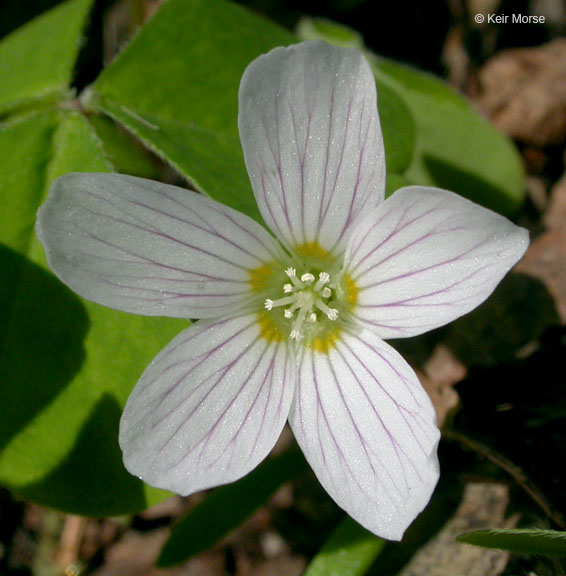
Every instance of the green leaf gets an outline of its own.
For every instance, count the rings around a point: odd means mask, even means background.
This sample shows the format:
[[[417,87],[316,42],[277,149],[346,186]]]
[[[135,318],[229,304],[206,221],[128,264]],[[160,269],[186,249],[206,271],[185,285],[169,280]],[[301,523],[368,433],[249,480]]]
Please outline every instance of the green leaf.
[[[0,212],[0,239],[6,246],[22,253],[26,253],[32,237],[36,211],[45,185],[45,167],[50,159],[52,139],[58,127],[58,115],[54,112],[47,112],[16,119],[10,123],[0,124],[0,197],[2,208]]]
[[[387,174],[394,172],[402,175],[410,166],[414,151],[416,134],[415,122],[411,113],[401,98],[385,84],[378,82],[378,107],[385,148]]]
[[[397,190],[403,187],[413,185],[413,183],[404,176],[400,174],[391,171],[387,172],[386,179],[386,197],[388,197],[392,194]]]
[[[105,116],[93,114],[88,117],[89,122],[102,142],[105,153],[117,172],[145,178],[158,180],[161,175],[156,162],[142,145],[128,134],[122,128]]]
[[[504,550],[515,553],[549,556],[566,556],[566,532],[538,529],[494,529],[474,531],[462,534],[457,537],[457,541],[464,543],[482,547]]]
[[[53,153],[48,166],[46,186],[50,186],[55,179],[60,176],[86,166],[85,171],[102,172],[112,171],[112,165],[104,153],[101,143],[96,134],[82,115],[77,112],[69,112],[59,116],[59,124],[53,140]]]
[[[203,129],[195,125],[189,126],[168,119],[156,117],[148,113],[137,112],[123,106],[106,103],[105,108],[106,113],[125,126],[154,152],[159,155],[181,173],[189,178],[193,187],[221,202],[253,217],[257,220],[262,221],[253,195],[248,175],[244,165],[242,150],[224,135]]]
[[[313,40],[323,38],[328,42],[339,46],[357,49],[363,49],[364,45],[363,38],[358,32],[347,26],[324,18],[301,17],[296,30],[297,36],[303,40]]]
[[[270,457],[247,476],[232,484],[217,488],[192,510],[173,528],[171,536],[162,549],[157,565],[161,567],[166,567],[181,563],[212,546],[220,539],[238,526],[259,507],[285,482],[289,481],[305,468],[306,464],[303,456],[297,449],[291,449],[280,455]]]
[[[201,191],[224,203],[257,217],[257,211],[243,160],[237,129],[238,86],[244,69],[254,58],[278,45],[291,43],[296,39],[283,29],[236,5],[220,0],[170,0],[161,6],[154,16],[116,59],[99,77],[84,102],[85,106],[105,111],[143,140],[148,147],[172,164]]]
[[[304,576],[361,576],[367,572],[387,542],[370,533],[348,516],[340,524],[308,566]]]
[[[443,83],[431,76],[394,62],[370,55],[377,81],[387,85],[403,99],[415,122],[415,153],[405,175],[412,181],[419,184],[437,186],[451,190],[499,212],[511,214],[521,206],[525,195],[521,160],[517,151],[510,141],[479,116],[467,102]]]
[[[21,108],[37,101],[53,101],[68,96],[74,64],[80,47],[81,34],[93,0],[69,0],[33,20],[4,38],[0,44],[0,115],[17,108]]]
[[[83,116],[75,112],[44,111],[23,117],[0,127],[0,201],[4,209],[0,213],[0,255],[2,270],[0,284],[0,482],[26,499],[73,513],[92,515],[113,515],[138,511],[164,497],[166,493],[148,487],[125,471],[117,441],[119,416],[131,389],[152,357],[188,322],[176,320],[140,317],[110,310],[78,298],[46,269],[42,248],[34,234],[35,213],[46,194],[52,179],[66,171],[98,171],[111,169],[97,136]]]

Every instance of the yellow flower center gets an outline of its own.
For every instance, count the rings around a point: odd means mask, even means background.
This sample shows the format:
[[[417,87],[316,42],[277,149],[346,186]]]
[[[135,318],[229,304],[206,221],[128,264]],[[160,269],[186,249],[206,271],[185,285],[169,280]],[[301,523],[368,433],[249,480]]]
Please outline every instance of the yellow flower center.
[[[310,272],[305,272],[298,278],[295,268],[289,267],[284,272],[292,282],[284,284],[283,289],[284,297],[274,300],[267,298],[265,302],[265,309],[269,311],[275,308],[284,307],[283,316],[287,319],[293,319],[292,328],[289,335],[291,339],[300,340],[304,338],[302,331],[304,323],[315,324],[318,320],[320,315],[324,314],[330,321],[334,321],[338,318],[339,310],[328,305],[333,293],[333,286],[330,275],[326,272],[319,272],[318,279]]]
[[[310,243],[297,247],[288,263],[272,262],[251,270],[249,274],[249,282],[253,292],[263,299],[263,308],[258,313],[258,320],[261,336],[270,341],[281,341],[288,339],[319,352],[328,353],[333,347],[344,324],[349,321],[350,313],[357,303],[358,295],[358,288],[350,276],[342,271],[340,263],[316,243]]]

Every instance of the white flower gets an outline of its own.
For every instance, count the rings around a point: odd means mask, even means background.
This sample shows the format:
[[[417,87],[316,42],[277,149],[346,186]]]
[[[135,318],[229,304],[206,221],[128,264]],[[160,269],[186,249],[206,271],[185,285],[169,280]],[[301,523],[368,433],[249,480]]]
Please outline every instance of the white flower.
[[[127,469],[150,484],[184,494],[237,480],[258,465],[273,447],[287,419],[309,463],[332,498],[361,524],[382,537],[397,540],[428,501],[438,479],[437,446],[439,439],[433,407],[412,369],[384,339],[414,336],[444,324],[470,311],[485,299],[527,248],[528,234],[504,218],[447,191],[417,186],[401,189],[384,202],[385,165],[373,74],[360,52],[310,42],[276,49],[252,62],[243,76],[239,96],[239,129],[248,171],[261,215],[278,240],[252,219],[199,194],[164,184],[116,174],[70,174],[57,180],[39,213],[37,229],[53,271],[83,297],[114,308],[140,314],[202,319],[178,335],[150,364],[132,392],[122,417],[119,437]]]

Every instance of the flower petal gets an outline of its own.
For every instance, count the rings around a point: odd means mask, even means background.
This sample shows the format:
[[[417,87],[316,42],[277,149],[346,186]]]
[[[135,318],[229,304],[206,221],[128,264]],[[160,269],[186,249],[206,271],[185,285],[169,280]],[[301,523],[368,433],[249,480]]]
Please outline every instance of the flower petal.
[[[285,423],[294,391],[295,359],[286,344],[262,338],[255,314],[229,319],[201,321],[185,330],[162,351],[145,371],[129,398],[121,420],[119,439],[126,468],[149,484],[184,495],[203,489],[234,481],[249,472],[263,460],[276,442]]]
[[[343,333],[328,353],[306,349],[300,361],[296,398],[291,410],[289,420],[298,442],[322,484],[336,502],[361,524],[379,536],[394,540],[401,539],[403,532],[427,503],[438,479],[439,470],[436,452],[439,437],[434,410],[429,399],[412,370],[396,351],[368,330],[362,330],[358,335]]]
[[[357,320],[365,323],[382,338],[395,338],[413,336],[443,325],[472,310],[487,298],[510,268],[522,257],[528,246],[528,232],[501,216],[448,191],[415,186],[398,190],[370,215],[355,231],[349,242],[344,259],[345,268],[358,290],[356,306],[353,313]]]
[[[242,77],[239,95],[239,129],[247,167],[261,214],[274,233],[291,248],[315,242],[329,252],[342,252],[349,231],[366,212],[384,199],[385,167],[382,135],[377,112],[375,81],[367,61],[359,52],[315,41],[284,48],[277,48],[251,63]]]
[[[281,250],[277,243],[260,225],[234,210],[188,190],[148,180],[117,174],[77,174],[65,175],[56,180],[47,200],[38,213],[37,232],[44,245],[49,265],[60,279],[85,298],[110,307],[140,314],[192,318],[218,317],[242,306],[253,297],[250,282],[250,271],[278,258]]]

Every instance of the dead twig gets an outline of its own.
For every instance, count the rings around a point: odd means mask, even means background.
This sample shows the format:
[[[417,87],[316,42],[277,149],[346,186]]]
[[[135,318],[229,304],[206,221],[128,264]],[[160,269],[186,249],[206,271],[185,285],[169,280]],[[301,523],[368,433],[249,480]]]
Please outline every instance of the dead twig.
[[[487,459],[510,475],[518,486],[528,494],[531,498],[558,527],[563,530],[566,528],[566,522],[564,516],[558,511],[554,510],[551,504],[544,495],[527,476],[523,470],[501,454],[488,446],[457,431],[447,429],[443,431],[443,438],[447,440],[455,442]]]

